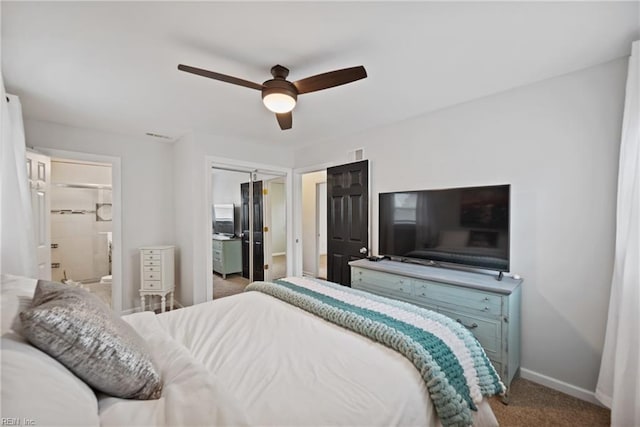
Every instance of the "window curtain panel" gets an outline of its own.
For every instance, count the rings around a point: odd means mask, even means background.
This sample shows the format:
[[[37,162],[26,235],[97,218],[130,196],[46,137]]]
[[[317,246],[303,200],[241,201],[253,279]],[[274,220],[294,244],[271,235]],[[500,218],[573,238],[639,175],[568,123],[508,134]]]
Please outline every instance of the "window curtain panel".
[[[6,94],[2,82],[1,116],[0,187],[0,273],[37,278],[37,264],[29,185],[26,170],[26,156],[25,137],[20,99],[16,96]]]
[[[640,229],[640,65],[640,40],[632,43],[632,53],[629,64],[620,151],[617,204],[615,256],[605,342],[596,392],[596,397],[611,409],[611,426],[640,426]]]

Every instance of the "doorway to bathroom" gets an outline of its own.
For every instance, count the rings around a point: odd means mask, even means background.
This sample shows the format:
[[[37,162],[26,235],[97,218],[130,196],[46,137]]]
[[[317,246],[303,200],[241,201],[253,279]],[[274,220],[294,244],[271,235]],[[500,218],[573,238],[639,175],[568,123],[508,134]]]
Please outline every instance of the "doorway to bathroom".
[[[102,299],[112,309],[113,237],[113,173],[111,164],[62,158],[51,157],[50,218],[51,244],[51,280],[70,283],[88,290]]]

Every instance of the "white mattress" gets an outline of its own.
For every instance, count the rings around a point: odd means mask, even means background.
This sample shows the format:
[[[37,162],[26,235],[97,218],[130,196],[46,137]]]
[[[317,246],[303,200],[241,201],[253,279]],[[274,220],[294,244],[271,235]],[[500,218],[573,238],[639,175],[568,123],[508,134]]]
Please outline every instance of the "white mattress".
[[[328,425],[335,426],[440,425],[422,379],[413,365],[403,356],[390,349],[264,294],[250,292],[155,316],[149,312],[124,317],[149,341],[166,382],[164,397],[155,403],[131,401],[105,397],[100,399],[102,425],[161,424],[185,424],[308,426]],[[483,402],[474,419],[474,425],[498,425],[487,403]]]

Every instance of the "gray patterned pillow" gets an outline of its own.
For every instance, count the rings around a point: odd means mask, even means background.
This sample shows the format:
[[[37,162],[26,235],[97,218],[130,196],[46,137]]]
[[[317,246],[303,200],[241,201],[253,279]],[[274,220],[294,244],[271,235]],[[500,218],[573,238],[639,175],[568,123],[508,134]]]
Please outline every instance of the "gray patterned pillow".
[[[37,284],[31,307],[20,313],[24,335],[31,343],[59,361],[89,385],[98,390],[117,397],[136,399],[156,399],[160,397],[162,389],[162,382],[159,373],[154,365],[144,341],[129,325],[118,317],[96,296],[83,289],[68,285],[40,280]]]

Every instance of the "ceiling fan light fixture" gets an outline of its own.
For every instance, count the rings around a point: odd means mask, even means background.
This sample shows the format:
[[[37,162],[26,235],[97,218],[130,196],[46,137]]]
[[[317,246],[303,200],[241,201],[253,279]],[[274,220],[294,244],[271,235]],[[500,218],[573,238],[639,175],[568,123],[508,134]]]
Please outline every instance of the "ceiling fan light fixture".
[[[266,107],[271,111],[275,113],[287,113],[293,110],[296,104],[296,99],[290,95],[286,93],[273,92],[263,96],[263,102]]]
[[[285,66],[277,65],[271,68],[272,79],[261,84],[208,70],[179,64],[178,70],[224,82],[233,84],[261,91],[264,105],[272,112],[276,113],[276,118],[281,130],[291,129],[293,120],[291,111],[295,108],[298,95],[314,92],[350,83],[368,77],[364,66],[359,66],[332,71],[312,76],[293,82],[288,81],[289,70]]]
[[[294,85],[287,81],[276,77],[275,79],[263,82],[262,97],[264,105],[271,111],[278,114],[287,113],[293,110],[296,104],[298,94]]]

